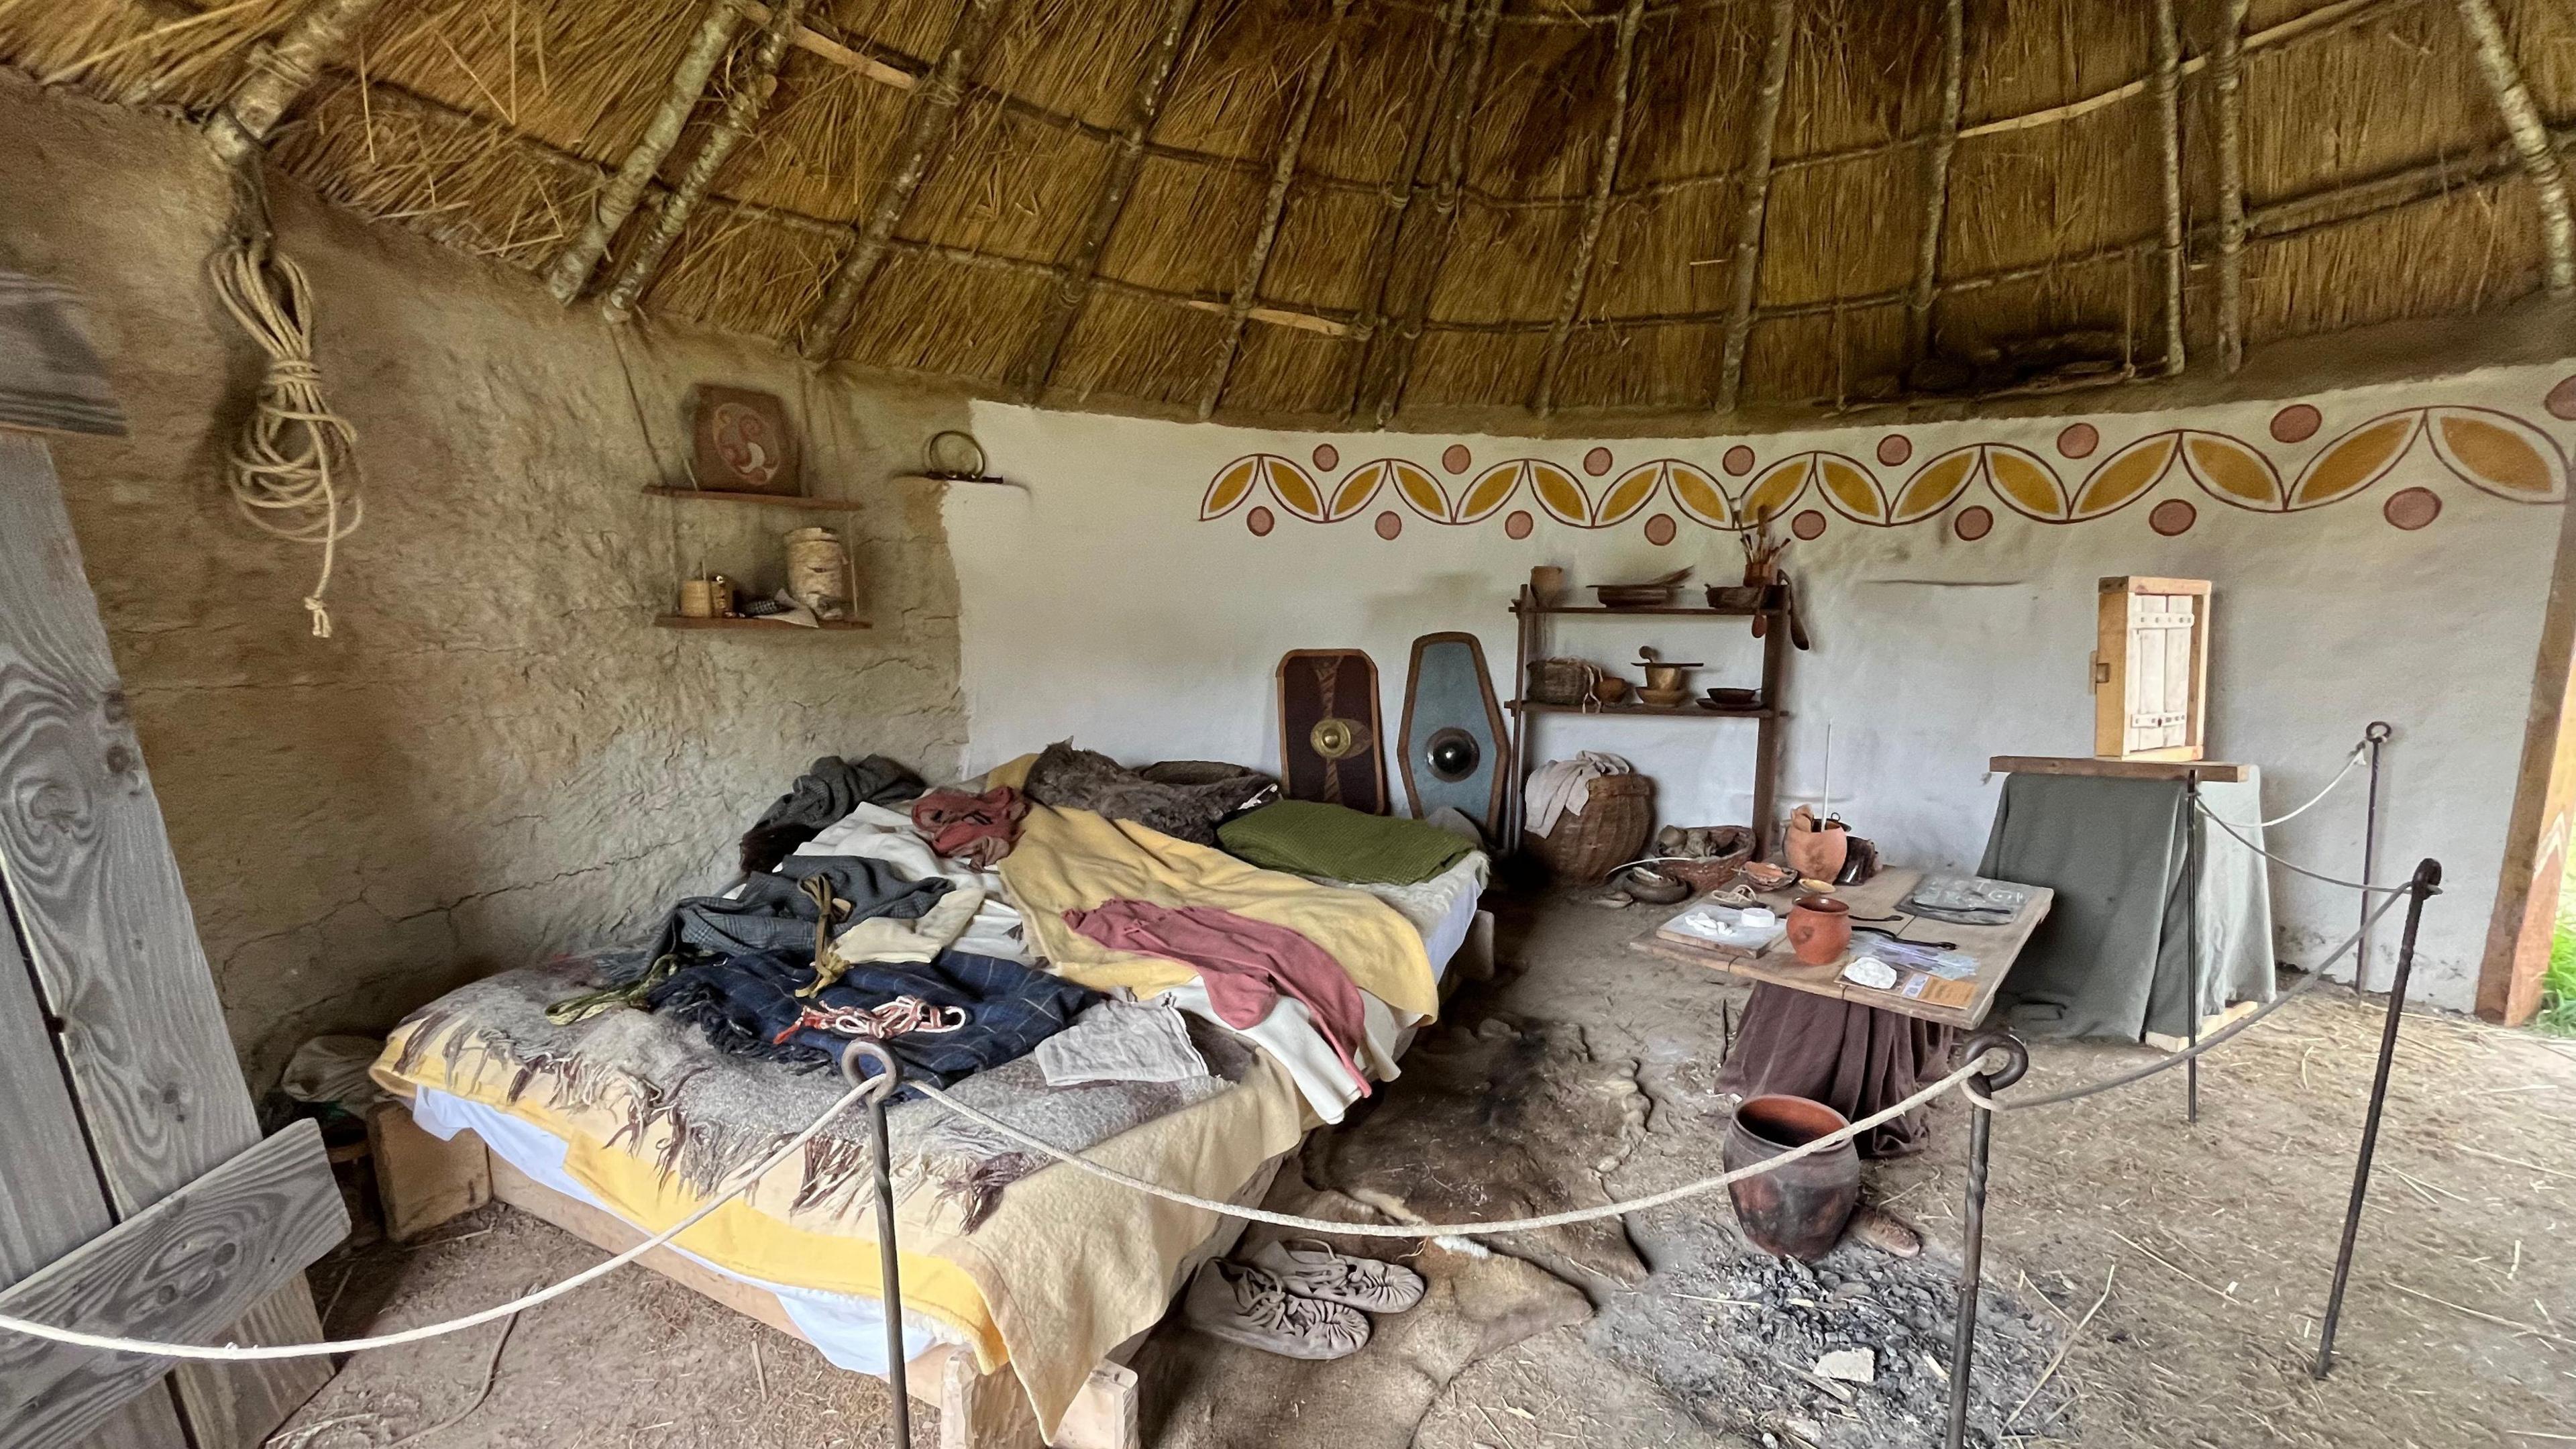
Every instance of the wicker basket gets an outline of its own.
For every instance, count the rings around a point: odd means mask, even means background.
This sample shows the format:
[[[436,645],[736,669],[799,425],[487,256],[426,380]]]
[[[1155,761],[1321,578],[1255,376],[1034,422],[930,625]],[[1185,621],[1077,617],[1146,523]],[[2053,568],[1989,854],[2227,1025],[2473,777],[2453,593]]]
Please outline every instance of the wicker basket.
[[[1632,773],[1600,776],[1589,782],[1584,810],[1563,812],[1547,836],[1524,831],[1524,846],[1543,863],[1558,882],[1570,884],[1597,884],[1613,869],[1640,856],[1653,826],[1653,784],[1648,776]]]
[[[1579,659],[1555,657],[1532,661],[1528,666],[1527,698],[1535,703],[1564,706],[1585,704],[1591,700],[1593,690],[1602,673],[1598,666]]]

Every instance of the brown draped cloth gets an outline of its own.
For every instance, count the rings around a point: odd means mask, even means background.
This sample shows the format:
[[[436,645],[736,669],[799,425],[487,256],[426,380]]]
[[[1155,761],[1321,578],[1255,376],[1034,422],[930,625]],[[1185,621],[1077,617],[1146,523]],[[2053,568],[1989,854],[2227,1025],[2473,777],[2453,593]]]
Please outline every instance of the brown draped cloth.
[[[1734,1048],[1718,1078],[1717,1089],[1743,1097],[1771,1094],[1799,1096],[1825,1103],[1851,1121],[1882,1111],[1948,1072],[1955,1029],[1904,1015],[1768,983],[1757,983],[1737,1028]],[[1862,1134],[1855,1142],[1862,1157],[1901,1157],[1923,1149],[1929,1138],[1928,1108],[1918,1109]]]

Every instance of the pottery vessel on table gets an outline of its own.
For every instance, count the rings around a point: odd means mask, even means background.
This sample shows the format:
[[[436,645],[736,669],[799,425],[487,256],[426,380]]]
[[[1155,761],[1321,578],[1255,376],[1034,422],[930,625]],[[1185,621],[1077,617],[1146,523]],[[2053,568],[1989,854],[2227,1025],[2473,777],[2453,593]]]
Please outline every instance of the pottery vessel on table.
[[[1810,965],[1827,965],[1839,959],[1849,945],[1852,931],[1848,904],[1830,896],[1810,895],[1799,898],[1787,919],[1786,937],[1797,960]]]
[[[1745,1238],[1767,1253],[1811,1261],[1830,1250],[1838,1240],[1859,1199],[1859,1166],[1853,1142],[1845,1141],[1772,1172],[1738,1180],[1727,1188]],[[1739,1106],[1723,1143],[1723,1162],[1730,1173],[1760,1163],[1848,1126],[1848,1120],[1826,1104],[1795,1096],[1766,1095],[1749,1098]]]

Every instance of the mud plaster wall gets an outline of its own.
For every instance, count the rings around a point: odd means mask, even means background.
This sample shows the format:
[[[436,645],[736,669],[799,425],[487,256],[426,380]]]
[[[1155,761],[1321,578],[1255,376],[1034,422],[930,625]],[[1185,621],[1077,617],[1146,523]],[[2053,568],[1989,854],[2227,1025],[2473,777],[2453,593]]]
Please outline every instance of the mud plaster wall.
[[[2267,808],[2277,814],[2325,785],[2371,719],[2391,721],[2381,873],[2398,879],[2423,854],[2445,862],[2449,889],[2426,914],[2419,995],[2468,1008],[2497,881],[2576,422],[2576,369],[2563,364],[2189,411],[1966,422],[1599,445],[1471,436],[1301,435],[976,406],[977,434],[1026,492],[959,492],[947,505],[964,595],[964,677],[978,765],[1068,734],[1128,760],[1191,756],[1276,765],[1275,663],[1289,648],[1362,647],[1379,666],[1385,727],[1397,729],[1411,640],[1429,630],[1474,630],[1507,696],[1515,642],[1506,602],[1534,564],[1564,564],[1579,587],[1696,565],[1703,580],[1741,576],[1734,534],[1695,519],[1666,480],[1619,522],[1602,522],[1630,469],[1674,459],[1741,501],[1774,470],[1835,454],[1904,522],[1868,519],[1869,499],[1832,497],[1815,477],[1783,510],[1823,531],[1790,549],[1816,648],[1792,657],[1780,808],[1826,796],[1897,863],[1974,867],[2001,787],[1990,754],[2091,754],[2096,579],[2159,574],[2215,581],[2212,752],[2262,767]],[[1656,779],[1662,820],[1696,825],[1749,819],[1752,725],[1745,721],[1585,720],[1547,718],[1531,758],[1613,750]],[[2416,439],[2389,469],[2314,507],[2262,509],[2229,501],[2192,472],[2256,456],[2299,496],[2303,469],[2387,415],[2413,416]],[[1652,643],[1669,659],[1706,660],[1699,684],[1758,684],[1759,648],[1741,622],[1556,621],[1553,650],[1621,667]],[[2031,517],[1976,471],[1943,501],[1910,486],[1961,447],[2031,459],[2061,479],[2064,522]],[[2280,957],[2311,964],[2353,930],[2353,896],[2274,871]],[[2270,835],[2273,850],[2344,876],[2358,872],[2364,794],[2350,787]],[[2196,446],[2117,507],[2087,486],[2130,448],[2182,429]],[[1478,522],[1459,522],[1486,470],[1519,458],[1555,464],[1560,509],[1528,477]],[[1387,485],[1356,504],[1370,462],[1405,458],[1445,491],[1446,523]],[[2443,418],[2487,424],[2494,452],[2454,458],[2433,445]],[[1230,500],[1212,483],[1255,454],[1281,468]],[[2372,982],[2385,982],[2397,931],[2378,932]],[[2483,484],[2451,465],[2486,464]]]
[[[732,838],[816,754],[884,751],[935,777],[955,768],[965,735],[957,685],[956,586],[934,495],[886,480],[963,409],[941,398],[814,380],[770,348],[609,328],[590,309],[559,310],[533,282],[277,191],[282,247],[311,273],[329,398],[358,428],[366,523],[343,547],[328,597],[335,637],[308,638],[303,608],[317,553],[260,536],[235,516],[218,474],[257,365],[200,278],[225,212],[224,182],[192,135],[170,122],[42,95],[13,74],[0,78],[0,262],[76,285],[133,425],[126,440],[56,439],[57,466],[229,1022],[254,1084],[267,1082],[293,1043],[318,1030],[378,1029],[458,981],[643,927],[674,893],[723,885]],[[778,510],[645,500],[645,483],[684,483],[684,398],[699,380],[777,391],[808,438],[809,487],[865,501],[839,519],[854,541],[869,632],[770,638],[653,629],[680,571],[699,562],[776,588],[779,532],[807,520]]]

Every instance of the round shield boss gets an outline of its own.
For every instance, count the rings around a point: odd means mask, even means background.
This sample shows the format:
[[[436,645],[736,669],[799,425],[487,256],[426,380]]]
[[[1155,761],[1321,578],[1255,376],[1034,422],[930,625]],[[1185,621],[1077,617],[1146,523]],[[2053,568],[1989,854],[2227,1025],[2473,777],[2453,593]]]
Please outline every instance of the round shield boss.
[[[1325,759],[1338,761],[1358,752],[1366,746],[1366,729],[1356,721],[1335,717],[1328,717],[1316,723],[1310,731],[1309,742],[1316,754]]]
[[[1463,781],[1474,773],[1481,761],[1482,751],[1479,741],[1462,729],[1449,726],[1431,736],[1425,747],[1425,760],[1434,776],[1445,782]]]

